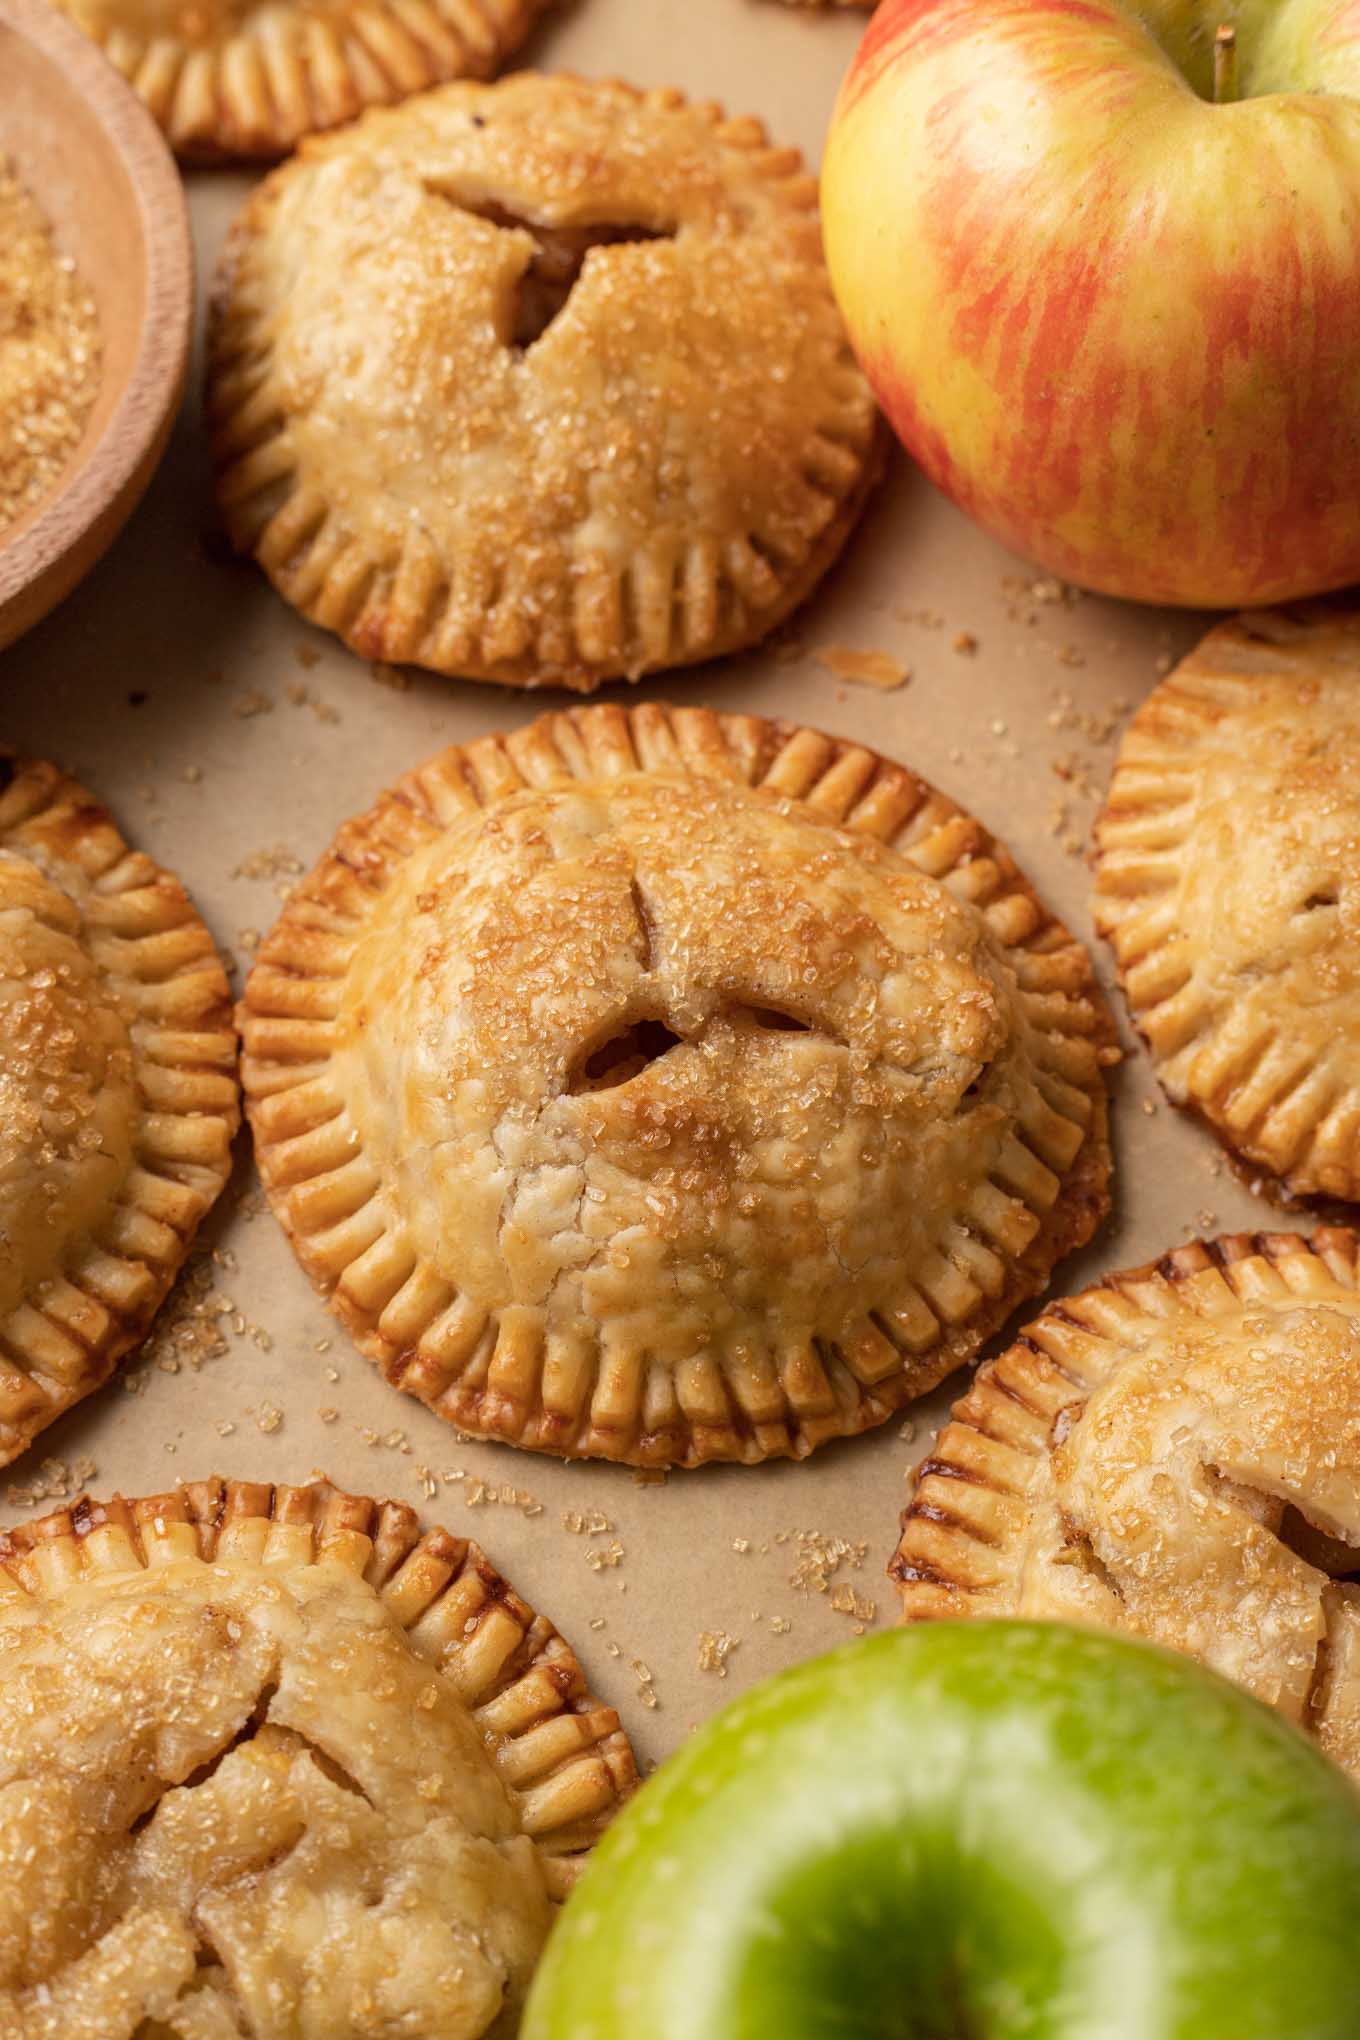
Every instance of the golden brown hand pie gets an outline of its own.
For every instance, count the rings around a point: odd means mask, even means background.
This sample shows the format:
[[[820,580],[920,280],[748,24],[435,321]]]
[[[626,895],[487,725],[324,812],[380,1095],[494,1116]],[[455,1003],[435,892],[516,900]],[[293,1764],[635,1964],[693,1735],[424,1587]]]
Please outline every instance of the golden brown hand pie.
[[[549,0],[54,0],[105,52],[143,98],[180,156],[189,160],[280,157],[305,135],[350,121],[366,108],[393,102],[449,79],[491,77],[522,43]]]
[[[1096,922],[1113,944],[1132,1013],[1151,1048],[1160,1079],[1174,1103],[1196,1109],[1232,1149],[1300,1194],[1360,1199],[1360,616],[1258,613],[1221,625],[1148,697],[1126,733],[1097,835]]]
[[[494,87],[451,86],[308,147],[256,190],[232,232],[216,290],[209,393],[222,508],[234,543],[254,554],[290,603],[364,654],[475,678],[577,687],[729,651],[760,639],[810,591],[848,536],[875,470],[882,433],[869,389],[850,352],[822,262],[815,186],[794,150],[772,147],[759,124],[666,92],[519,74]]]
[[[1009,1350],[981,1369],[918,1475],[893,1565],[907,1618],[991,1616],[1073,1620],[1127,1631],[1195,1655],[1308,1728],[1360,1779],[1360,1238],[1331,1228],[1308,1239],[1294,1234],[1236,1236],[1177,1249],[1156,1265],[1121,1273],[1044,1311]]]
[[[421,1536],[410,1508],[351,1497],[322,1484],[291,1488],[214,1480],[141,1501],[85,1502],[0,1538],[0,2031],[16,2040],[276,2040],[300,2034],[469,2040],[509,2030],[559,1897],[636,1772],[615,1714],[589,1698],[572,1652],[469,1544],[436,1529]]]
[[[957,1366],[1097,1223],[1108,1203],[1103,1066],[1113,1037],[1085,956],[982,827],[902,767],[799,726],[649,704],[563,713],[435,757],[345,828],[262,946],[243,999],[244,1078],[265,1188],[305,1267],[385,1375],[462,1428],[545,1450],[659,1464],[796,1454],[881,1421]]]
[[[177,880],[127,844],[93,797],[51,764],[20,760],[0,747],[0,1465],[12,1460],[54,1417],[103,1383],[119,1359],[142,1338],[184,1259],[193,1235],[227,1179],[239,1108],[229,987],[212,939]]]

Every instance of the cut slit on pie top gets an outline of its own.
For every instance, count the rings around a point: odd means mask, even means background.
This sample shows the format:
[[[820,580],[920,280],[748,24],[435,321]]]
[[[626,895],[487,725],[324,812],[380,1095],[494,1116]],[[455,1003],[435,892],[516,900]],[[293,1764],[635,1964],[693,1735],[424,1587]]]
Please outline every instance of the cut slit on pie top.
[[[879,471],[887,436],[840,319],[822,257],[815,185],[796,150],[773,146],[760,123],[666,92],[520,72],[492,87],[450,86],[311,146],[255,189],[229,235],[214,292],[208,387],[219,501],[232,543],[254,555],[286,600],[366,656],[414,663],[448,675],[589,691],[605,680],[717,656],[761,640],[808,595],[846,542]]]
[[[803,1453],[882,1420],[958,1365],[1105,1210],[1104,1068],[1114,1039],[1084,956],[980,826],[901,767],[795,726],[648,704],[559,715],[435,758],[343,831],[261,948],[243,1000],[244,1070],[263,1181],[304,1265],[387,1376],[463,1428],[541,1449],[661,1465]]]
[[[99,1386],[149,1329],[203,1219],[228,1180],[239,1107],[229,985],[211,936],[178,880],[127,844],[94,796],[53,765],[0,752],[0,1346],[0,1465],[12,1460],[56,1417]]]
[[[1049,1306],[1005,1353],[981,1368],[916,1476],[893,1566],[907,1620],[970,1616],[1060,1619],[1122,1629],[1199,1657],[1310,1731],[1333,1758],[1360,1779],[1360,1237],[1334,1226],[1314,1233],[1242,1235],[1194,1243]]]

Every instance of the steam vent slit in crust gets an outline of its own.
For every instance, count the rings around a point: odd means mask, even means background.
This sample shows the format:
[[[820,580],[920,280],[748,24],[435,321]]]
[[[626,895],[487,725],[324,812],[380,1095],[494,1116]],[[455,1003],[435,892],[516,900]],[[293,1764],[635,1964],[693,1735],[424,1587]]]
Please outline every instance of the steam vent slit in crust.
[[[1126,1631],[1198,1657],[1314,1733],[1330,1754],[1360,1781],[1360,1236],[1335,1226],[1312,1234],[1237,1235],[1178,1248],[1156,1264],[1120,1273],[1045,1310],[1000,1357],[982,1366],[917,1476],[894,1565],[907,1620],[970,1615],[1078,1621]]]
[[[1253,613],[1218,626],[1147,698],[1125,733],[1097,838],[1095,919],[1113,946],[1132,1017],[1148,1043],[1160,1081],[1174,1102],[1197,1112],[1244,1162],[1296,1195],[1360,1200],[1360,615],[1319,605],[1303,611]]]
[[[1115,1040],[1085,955],[982,826],[902,766],[797,724],[651,704],[563,712],[434,757],[343,829],[262,946],[242,1003],[245,1085],[264,1187],[305,1268],[385,1376],[463,1429],[540,1450],[658,1465],[795,1455],[880,1422],[962,1363],[1104,1215],[1109,1164],[1103,1072]]]
[[[212,939],[178,880],[127,844],[95,798],[56,767],[0,750],[0,1465],[13,1460],[55,1417],[99,1386],[147,1331],[202,1221],[227,1180],[239,1108],[229,986]]]
[[[280,157],[306,135],[350,122],[368,107],[396,101],[450,79],[490,77],[521,46],[549,0],[191,0],[55,0],[102,49],[144,100],[179,156],[190,161]]]
[[[0,2033],[33,2040],[265,2040],[270,2034],[410,2034],[422,2040],[494,2040],[512,2031],[556,1906],[637,1772],[615,1713],[591,1698],[572,1650],[468,1541],[419,1525],[412,1509],[332,1489],[211,1480],[140,1500],[88,1501],[0,1536]]]
[[[831,294],[821,251],[816,185],[796,150],[773,145],[758,122],[667,92],[521,73],[493,87],[449,86],[307,147],[255,190],[230,235],[216,286],[208,389],[220,503],[229,533],[295,608],[366,656],[415,663],[442,674],[588,691],[604,680],[706,659],[759,641],[811,592],[850,534],[879,465],[886,436]]]

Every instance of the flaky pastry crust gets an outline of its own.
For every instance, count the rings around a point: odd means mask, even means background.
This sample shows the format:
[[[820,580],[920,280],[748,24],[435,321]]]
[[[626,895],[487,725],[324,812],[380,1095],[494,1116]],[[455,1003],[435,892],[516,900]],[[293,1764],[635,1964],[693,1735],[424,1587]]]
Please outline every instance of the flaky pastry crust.
[[[1313,1732],[1333,1757],[1360,1779],[1360,1237],[1344,1228],[1314,1233],[1242,1235],[1193,1244],[1047,1308],[1008,1351],[981,1369],[918,1473],[893,1565],[906,1620],[975,1615],[1070,1620],[1127,1631],[1196,1656]]]
[[[551,0],[54,0],[104,51],[144,100],[180,157],[192,161],[281,157],[304,136],[350,122],[367,108],[385,105],[449,80],[491,78],[522,43]]]
[[[879,1422],[958,1365],[1104,1214],[1108,1168],[1102,1065],[1115,1051],[1087,958],[981,826],[901,766],[796,725],[647,704],[562,713],[437,756],[343,830],[262,946],[242,1003],[245,1084],[263,1184],[306,1269],[386,1376],[462,1428],[542,1450],[662,1465],[795,1454]]]
[[[297,1488],[212,1480],[146,1499],[78,1504],[0,1538],[0,2029],[17,2040],[278,2040],[298,2033],[467,2040],[509,2033],[553,1914],[601,1827],[635,1782],[633,1758],[613,1712],[590,1698],[572,1651],[465,1540],[420,1528],[409,1507],[349,1496],[323,1483]]]
[[[1160,1079],[1172,1101],[1199,1113],[1231,1149],[1297,1194],[1360,1199],[1360,616],[1317,613],[1256,613],[1219,626],[1149,695],[1125,735],[1096,839],[1095,920],[1113,944],[1132,1016],[1150,1046]]]
[[[667,92],[521,73],[493,87],[452,86],[308,147],[256,190],[231,234],[215,292],[208,385],[220,504],[234,544],[254,554],[286,600],[365,655],[467,677],[589,690],[603,680],[708,657],[757,641],[804,598],[843,545],[876,470],[882,430],[830,292],[820,247],[816,187],[795,150],[773,147],[759,124]]]
[[[225,972],[210,935],[178,880],[126,844],[108,815],[83,788],[53,765],[19,758],[0,747],[0,1465],[11,1461],[53,1418],[98,1387],[144,1334],[185,1257],[194,1233],[226,1182],[239,1109],[230,994]]]

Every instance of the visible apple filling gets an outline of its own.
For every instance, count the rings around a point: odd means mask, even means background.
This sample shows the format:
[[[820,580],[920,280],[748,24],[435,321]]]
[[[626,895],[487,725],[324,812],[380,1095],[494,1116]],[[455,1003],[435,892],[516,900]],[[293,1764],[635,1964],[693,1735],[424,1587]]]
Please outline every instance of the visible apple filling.
[[[0,1633],[0,2029],[14,2040],[58,2040],[77,2031],[113,2040],[273,2040],[296,2034],[421,2035],[423,2040],[477,2040],[520,2001],[549,1925],[549,1901],[540,1864],[482,1736],[450,1680],[413,1650],[373,1591],[338,1569],[192,1565],[179,1568],[171,1587],[140,1573],[33,1606]]]
[[[1233,1243],[1216,1281],[1209,1248],[1187,1248],[1157,1271],[1136,1271],[1053,1308],[977,1378],[919,1475],[895,1566],[908,1615],[963,1612],[1088,1621],[1130,1631],[1198,1657],[1305,1727],[1344,1765],[1360,1774],[1360,1300],[1355,1291],[1356,1236],[1337,1232],[1309,1242],[1289,1236]]]
[[[513,312],[504,335],[507,344],[521,351],[534,344],[564,309],[592,251],[627,244],[672,238],[675,226],[661,228],[638,222],[595,222],[549,223],[526,216],[498,200],[458,190],[456,186],[428,178],[424,187],[431,195],[446,199],[460,210],[498,228],[528,239],[527,262],[512,298]]]

